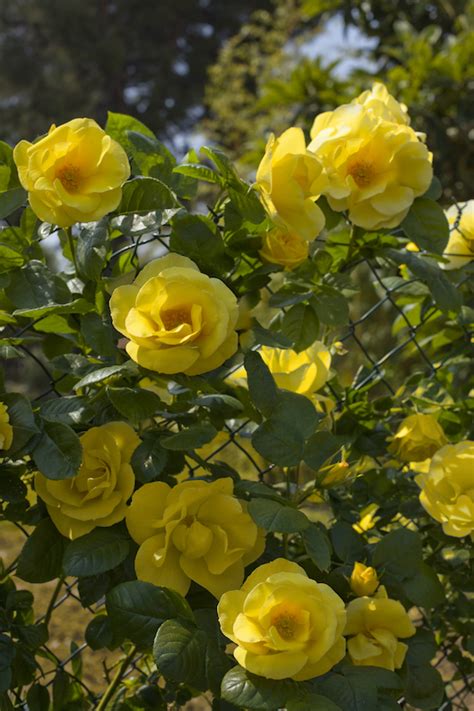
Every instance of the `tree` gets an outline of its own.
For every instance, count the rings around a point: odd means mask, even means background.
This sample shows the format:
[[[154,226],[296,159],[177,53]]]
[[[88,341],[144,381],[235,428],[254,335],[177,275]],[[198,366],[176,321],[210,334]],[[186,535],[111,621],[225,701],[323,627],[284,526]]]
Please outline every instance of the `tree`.
[[[60,123],[78,115],[90,116],[104,122],[107,110],[132,113],[141,118],[155,130],[170,137],[178,131],[191,128],[202,113],[201,102],[207,67],[213,61],[223,40],[235,33],[253,8],[269,6],[269,0],[228,0],[224,3],[213,0],[81,0],[19,0],[13,3],[2,3],[0,11],[0,115],[3,139],[32,138],[45,132],[52,122]]]

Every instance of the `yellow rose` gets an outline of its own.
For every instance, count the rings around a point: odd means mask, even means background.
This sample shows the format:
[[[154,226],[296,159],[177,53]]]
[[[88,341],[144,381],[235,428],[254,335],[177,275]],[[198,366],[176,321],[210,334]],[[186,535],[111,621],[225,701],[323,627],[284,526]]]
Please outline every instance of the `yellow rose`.
[[[342,636],[346,618],[343,600],[329,587],[310,579],[301,566],[282,558],[256,568],[239,590],[233,590],[224,594],[218,605],[219,622],[223,633],[237,645],[234,655],[238,663],[250,672],[271,679],[291,678],[300,681],[324,674],[345,656],[345,642]]]
[[[110,308],[114,327],[129,339],[125,349],[131,358],[145,368],[165,374],[184,373],[191,375],[205,373],[218,367],[237,351],[237,335],[235,330],[238,314],[237,298],[221,280],[202,274],[195,263],[186,257],[171,253],[147,264],[132,284],[120,286],[114,290],[110,302]]]
[[[336,211],[349,211],[349,218],[354,224],[370,230],[396,227],[402,222],[415,198],[425,193],[431,182],[433,173],[431,164],[432,156],[413,129],[401,120],[401,114],[395,111],[391,102],[383,102],[365,97],[361,103],[355,102],[341,106],[331,112],[324,113],[316,117],[311,132],[312,141],[308,147],[322,162],[327,172],[329,185],[324,191],[330,205]]]
[[[388,599],[385,589],[382,585],[375,597],[361,597],[351,601],[347,607],[347,622],[344,634],[350,637],[347,643],[348,652],[353,664],[380,667],[393,671],[401,667],[405,658],[408,646],[398,639],[412,637],[416,631],[404,607],[399,601]]]
[[[446,270],[458,269],[467,264],[474,259],[474,199],[466,202],[451,206],[446,212],[446,216],[451,229],[449,240],[445,249],[443,256],[448,260],[447,263],[440,263],[441,267]]]
[[[391,442],[387,450],[403,462],[417,462],[422,461],[432,456],[440,447],[444,446],[447,442],[444,432],[433,415],[417,414],[408,416],[403,420],[394,436],[391,438]]]
[[[373,594],[377,588],[379,584],[377,573],[374,568],[359,562],[355,562],[350,581],[351,590],[358,596],[369,596]]]
[[[370,113],[385,120],[404,125],[410,125],[410,119],[407,112],[406,105],[399,103],[388,91],[384,84],[375,81],[371,89],[363,92],[355,99],[350,104],[360,104]]]
[[[257,170],[256,183],[265,206],[273,222],[309,242],[318,235],[325,223],[324,214],[315,202],[327,184],[326,177],[321,164],[314,154],[308,152],[302,128],[288,128],[278,139],[272,134],[267,144],[265,154]]]
[[[263,346],[259,350],[260,355],[270,371],[278,387],[303,395],[310,397],[324,385],[329,378],[331,361],[331,355],[328,349],[322,342],[316,341],[307,349],[299,353],[289,349],[281,349]],[[228,377],[232,383],[246,387],[247,379],[245,368],[241,366]]]
[[[447,445],[437,451],[432,459],[428,473],[418,475],[415,480],[422,490],[420,496],[420,502],[427,512],[437,521],[442,524],[443,531],[449,536],[462,537],[474,533],[474,441],[467,440],[454,445]]]
[[[244,577],[244,567],[258,558],[263,551],[265,543],[263,530],[259,529],[247,512],[246,504],[233,495],[233,483],[231,478],[221,478],[211,483],[192,479],[178,484],[173,488],[162,482],[147,483],[135,492],[126,519],[130,535],[140,546],[135,561],[136,574],[138,579],[174,589],[183,595],[187,593],[192,580],[208,590],[218,599],[225,591],[240,585]]]
[[[276,228],[264,234],[263,239],[263,246],[260,252],[260,256],[268,262],[282,266],[289,270],[293,269],[301,264],[308,258],[309,250],[308,242],[296,233]]]
[[[61,534],[71,539],[75,539],[88,533],[98,526],[104,527],[111,526],[125,518],[126,504],[134,489],[135,479],[130,463],[133,452],[141,441],[132,428],[124,422],[111,422],[104,425],[92,428],[80,437],[83,453],[83,459],[78,475],[71,479],[61,480],[50,480],[40,473],[36,473],[35,482],[36,492],[45,503],[52,521]]]
[[[122,147],[102,130],[93,119],[79,118],[59,126],[52,125],[47,135],[34,143],[23,140],[15,147],[13,154],[22,186],[28,191],[31,208],[41,220],[63,227],[68,227],[77,222],[89,222],[98,220],[108,213],[116,209],[120,202],[122,193],[121,187],[130,175],[130,168],[127,156]]]
[[[0,403],[0,450],[8,450],[11,446],[13,439],[13,429],[10,424],[10,420],[7,408],[1,401]]]

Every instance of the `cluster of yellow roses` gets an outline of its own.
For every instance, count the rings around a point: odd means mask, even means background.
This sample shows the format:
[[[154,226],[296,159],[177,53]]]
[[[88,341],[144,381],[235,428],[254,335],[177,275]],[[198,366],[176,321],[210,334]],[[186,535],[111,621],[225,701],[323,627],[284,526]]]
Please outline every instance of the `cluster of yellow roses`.
[[[401,603],[387,599],[384,593],[373,599],[366,597],[349,603],[346,611],[343,601],[329,586],[310,580],[300,565],[281,559],[258,567],[243,584],[245,567],[261,556],[265,546],[265,532],[255,524],[247,512],[245,503],[234,496],[232,479],[226,477],[210,483],[193,479],[181,482],[172,488],[162,481],[145,484],[136,491],[127,506],[136,482],[129,461],[140,440],[131,427],[123,422],[112,422],[91,429],[82,436],[83,462],[78,475],[71,480],[52,481],[37,472],[35,483],[37,492],[46,504],[52,520],[63,535],[73,539],[88,533],[96,526],[109,526],[125,519],[130,535],[139,545],[134,566],[138,579],[169,587],[186,596],[192,580],[210,591],[219,601],[218,610],[223,633],[237,645],[234,653],[238,662],[252,672],[274,679],[289,677],[300,680],[323,674],[344,657],[346,650],[344,635],[349,636],[348,650],[353,663],[376,665],[392,669],[401,667],[407,648],[397,638],[414,634],[414,629]],[[351,586],[356,593],[374,591],[366,579],[375,577],[373,569],[357,564],[357,576],[366,581],[362,588],[351,579]]]
[[[445,533],[452,536],[461,537],[474,533],[474,441],[466,440],[453,445],[449,444],[442,428],[432,415],[417,413],[404,419],[389,444],[389,451],[404,463],[409,463],[412,469],[422,472],[414,478],[421,489],[420,502],[428,513],[441,524]]]
[[[271,135],[257,173],[257,184],[268,212],[276,227],[265,235],[261,256],[270,261],[292,269],[308,257],[308,245],[320,232],[325,222],[323,213],[315,202],[322,194],[326,197],[332,209],[339,212],[347,211],[351,223],[369,230],[397,227],[402,222],[415,198],[426,192],[432,180],[432,156],[424,143],[424,136],[415,132],[410,126],[406,107],[398,103],[381,83],[376,83],[371,91],[366,91],[350,103],[316,117],[311,130],[311,141],[307,147],[302,129],[291,127],[278,138]]]
[[[219,600],[218,613],[221,627],[225,635],[237,645],[233,653],[239,664],[253,673],[274,679],[290,677],[299,681],[309,679],[327,672],[346,655],[346,636],[349,657],[353,664],[375,666],[393,670],[402,666],[408,647],[398,639],[415,635],[415,629],[406,611],[400,602],[389,599],[383,586],[374,598],[364,596],[350,602],[346,609],[342,600],[329,586],[310,579],[302,567],[293,562],[280,558],[259,567],[250,575],[240,589],[227,592]]]

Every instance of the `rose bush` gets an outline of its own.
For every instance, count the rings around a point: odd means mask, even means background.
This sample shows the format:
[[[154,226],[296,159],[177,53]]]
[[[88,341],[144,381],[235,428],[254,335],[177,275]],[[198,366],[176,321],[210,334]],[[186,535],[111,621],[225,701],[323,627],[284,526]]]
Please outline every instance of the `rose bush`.
[[[2,143],[0,163],[9,183],[0,195],[0,215],[9,219],[0,228],[0,344],[7,375],[0,382],[0,485],[2,525],[27,536],[17,557],[7,544],[0,585],[0,690],[3,707],[62,711],[182,707],[198,693],[212,694],[214,707],[261,710],[326,708],[373,711],[396,708],[398,700],[421,709],[455,708],[458,680],[470,677],[472,648],[469,638],[470,551],[473,526],[471,336],[471,260],[450,264],[450,241],[469,238],[469,210],[453,220],[435,200],[440,193],[425,140],[411,128],[407,109],[378,84],[352,101],[315,118],[312,141],[296,126],[269,140],[254,182],[246,181],[218,148],[193,149],[179,163],[148,128],[131,117],[111,113],[104,130],[88,119],[76,119],[32,143],[21,141],[14,151]],[[55,645],[56,614],[70,595],[80,602],[88,616],[84,645],[72,644],[69,661]],[[88,691],[81,664],[90,649],[102,651],[105,674],[96,671],[96,692]],[[53,582],[50,601],[35,613],[32,594],[22,588]]]

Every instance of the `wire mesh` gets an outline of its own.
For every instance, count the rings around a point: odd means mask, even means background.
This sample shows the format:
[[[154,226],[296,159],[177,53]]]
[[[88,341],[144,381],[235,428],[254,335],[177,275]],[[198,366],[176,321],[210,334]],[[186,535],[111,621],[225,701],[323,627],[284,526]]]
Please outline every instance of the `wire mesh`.
[[[400,302],[400,296],[420,284],[418,279],[405,277],[402,282],[390,278],[398,275],[398,268],[381,258],[359,259],[349,267],[357,269],[359,283],[371,281],[371,289],[360,313],[353,306],[349,326],[340,332],[339,341],[351,355],[352,389],[359,390],[371,384],[391,395],[396,394],[401,382],[417,371],[436,380],[443,364],[451,354],[451,348],[446,348],[446,354],[435,358],[430,344],[431,326],[436,328],[443,317],[433,301],[425,310],[418,322],[414,324]],[[122,648],[101,661],[100,674],[98,656],[80,635],[67,651],[54,652],[54,636],[42,648],[49,663],[38,674],[38,680],[46,687],[54,685],[59,673],[65,673],[80,685],[91,708],[96,708],[105,687],[129,650]],[[243,478],[264,479],[274,468],[266,463],[250,448],[251,421],[227,421],[225,438],[200,457],[207,462],[237,462]],[[441,642],[434,664],[441,671],[446,687],[447,700],[440,706],[439,711],[473,709],[473,677],[468,675],[456,665],[458,640],[455,633]],[[74,602],[83,610],[81,621],[83,632],[89,619],[103,609],[104,599],[84,608],[78,592],[78,580],[61,580],[53,591],[48,608],[36,621],[54,621],[68,603]],[[110,262],[130,251],[132,262],[138,268],[139,257],[151,248],[158,247],[162,252],[168,249],[166,234],[140,235],[114,252]],[[36,396],[36,401],[60,396],[57,386],[66,374],[54,378],[50,368],[41,356],[25,345],[19,345],[19,349],[33,362],[42,376],[45,388]],[[128,659],[122,677],[126,681],[132,678],[138,683],[144,683],[155,674],[150,658],[146,654],[136,653]],[[459,315],[455,324],[465,344],[469,345],[472,335]],[[335,402],[336,409],[341,407],[345,396],[327,384],[328,392]],[[17,695],[14,708],[29,711],[27,702]],[[82,658],[89,670],[88,675],[81,674],[78,662]],[[18,338],[33,327],[33,321],[14,334]],[[188,466],[190,477],[198,474],[201,464]],[[428,628],[432,623],[420,609],[419,614]],[[406,708],[405,699],[399,699],[401,708]],[[18,526],[24,536],[29,535],[26,530]],[[459,219],[450,227],[457,230]],[[103,677],[104,683],[97,683],[97,677]],[[68,624],[67,617],[58,624]],[[13,563],[9,572],[15,572]]]

